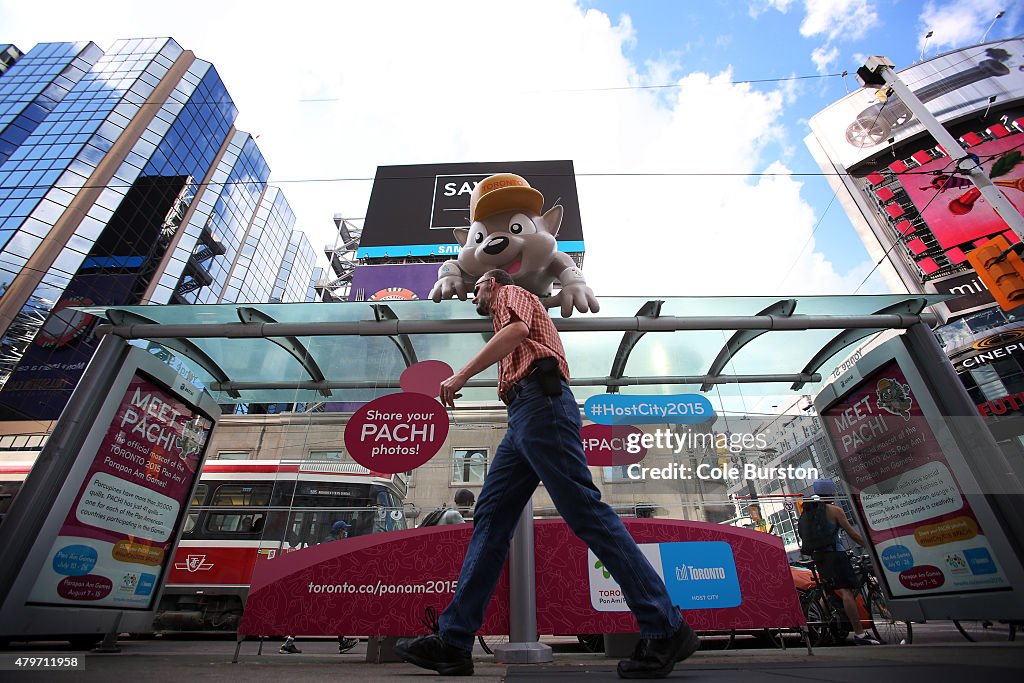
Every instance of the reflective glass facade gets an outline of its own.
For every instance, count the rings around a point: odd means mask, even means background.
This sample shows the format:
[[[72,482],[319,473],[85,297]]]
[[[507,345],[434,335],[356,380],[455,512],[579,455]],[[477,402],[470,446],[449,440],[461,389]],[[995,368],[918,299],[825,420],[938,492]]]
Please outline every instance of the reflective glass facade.
[[[102,53],[94,43],[45,43],[37,46],[10,66],[9,77],[0,82],[0,163],[6,160],[81,79],[95,63]],[[0,45],[0,55],[8,54],[13,46]],[[73,142],[68,136],[66,142]]]
[[[322,275],[322,270],[316,267],[317,258],[315,252],[303,233],[293,231],[270,298],[270,302],[295,301],[314,301],[316,298],[314,286]]]
[[[237,259],[227,288],[222,298],[222,302],[243,301],[269,301],[276,281],[276,272],[260,267],[269,263],[282,263],[285,259],[295,217],[282,192],[277,188],[269,188],[262,199]]]
[[[0,399],[0,418],[56,419],[96,344],[87,332],[95,320],[82,321],[64,308],[85,303],[109,305],[206,301],[265,302],[270,299],[276,275],[282,270],[295,219],[281,191],[267,186],[270,170],[250,135],[232,128],[238,112],[215,68],[167,38],[118,40],[105,54],[94,43],[51,43],[38,45],[0,76]]]

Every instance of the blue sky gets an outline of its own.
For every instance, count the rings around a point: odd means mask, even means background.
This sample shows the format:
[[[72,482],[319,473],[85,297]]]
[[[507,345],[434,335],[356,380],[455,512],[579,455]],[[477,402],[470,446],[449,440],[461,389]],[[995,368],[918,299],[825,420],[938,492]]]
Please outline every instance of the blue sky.
[[[732,0],[686,1],[588,0],[582,4],[603,11],[613,18],[628,16],[636,37],[625,53],[638,63],[664,62],[676,65],[674,76],[694,70],[715,71],[730,67],[735,81],[821,75],[820,79],[796,80],[797,95],[784,107],[788,143],[795,143],[808,133],[806,119],[859,86],[853,74],[867,55],[880,54],[889,57],[899,69],[936,54],[979,42],[987,31],[987,41],[1016,36],[1024,32],[1024,12],[1019,4],[1008,0],[925,2],[914,0],[875,2],[868,0],[828,0],[821,2],[792,0],[739,2]],[[837,202],[825,212],[834,194],[823,179],[807,180],[801,193],[815,209],[817,217],[825,216],[815,234],[816,243],[840,271],[850,270],[868,256]],[[819,170],[803,143],[779,146],[770,152],[786,158],[794,172]],[[815,52],[834,57],[826,63],[815,62]],[[848,71],[848,77],[823,77]],[[994,20],[1001,10],[1005,16]]]
[[[106,48],[117,38],[169,36],[216,66],[239,108],[238,127],[254,135],[315,249],[334,241],[333,213],[359,220],[365,213],[372,177],[377,165],[534,159],[574,160],[587,250],[584,271],[598,295],[700,295],[849,293],[886,291],[879,276],[863,282],[873,265],[840,207],[824,179],[792,174],[820,171],[804,146],[808,117],[858,86],[853,76],[747,83],[743,81],[854,72],[867,54],[887,54],[900,68],[928,55],[978,42],[1000,9],[1008,12],[989,32],[990,40],[1018,35],[1024,28],[1021,4],[1003,0],[670,0],[629,2],[622,0],[438,0],[431,3],[397,0],[282,3],[226,0],[205,5],[202,15],[118,0],[92,2],[0,0],[0,39],[29,50],[36,42],[90,39]],[[930,28],[936,33],[925,45],[921,39]]]

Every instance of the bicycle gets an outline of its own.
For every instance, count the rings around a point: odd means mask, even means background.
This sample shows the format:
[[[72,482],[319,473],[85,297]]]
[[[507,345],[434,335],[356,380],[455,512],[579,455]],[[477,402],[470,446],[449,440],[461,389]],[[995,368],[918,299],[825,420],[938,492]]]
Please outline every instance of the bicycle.
[[[965,639],[971,642],[984,642],[1015,641],[1017,630],[1024,627],[1024,622],[1005,620],[953,620],[953,624]]]
[[[820,578],[814,560],[793,563],[811,569],[814,579],[814,585],[809,591],[800,591],[801,606],[806,617],[808,638],[812,647],[842,642],[853,629],[845,613],[842,601],[831,582]],[[873,572],[869,556],[855,556],[847,550],[860,582],[854,593],[854,598],[860,598],[868,616],[868,627],[874,637],[881,642],[912,643],[912,624],[908,621],[901,621],[894,618],[881,590],[880,584]]]

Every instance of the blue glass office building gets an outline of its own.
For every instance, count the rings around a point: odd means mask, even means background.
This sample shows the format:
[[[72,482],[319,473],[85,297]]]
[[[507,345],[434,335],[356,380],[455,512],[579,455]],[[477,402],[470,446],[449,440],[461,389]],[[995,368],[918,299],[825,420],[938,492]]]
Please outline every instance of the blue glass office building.
[[[89,333],[94,322],[71,310],[75,305],[307,301],[316,257],[305,236],[294,231],[295,217],[281,190],[268,185],[270,169],[250,135],[233,127],[237,111],[215,68],[168,38],[120,40],[105,52],[93,43],[51,43],[36,45],[0,75],[0,394],[0,419],[57,419],[96,344]]]

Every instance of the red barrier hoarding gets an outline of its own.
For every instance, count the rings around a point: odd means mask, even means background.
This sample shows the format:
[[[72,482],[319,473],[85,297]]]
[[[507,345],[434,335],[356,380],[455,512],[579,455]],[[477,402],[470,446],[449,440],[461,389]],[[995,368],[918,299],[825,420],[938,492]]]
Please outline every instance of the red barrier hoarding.
[[[422,616],[427,606],[441,611],[451,599],[472,530],[469,524],[391,532],[330,543],[298,551],[256,564],[239,635],[279,634],[332,635],[339,633],[383,635],[412,635],[424,632]],[[680,605],[687,620],[698,630],[800,626],[804,623],[781,538],[725,525],[667,520],[632,519],[623,521],[667,585],[675,603]],[[537,623],[540,633],[560,634],[636,632],[637,622],[617,594],[617,586],[594,561],[585,544],[560,520],[535,521]],[[508,571],[504,571],[480,629],[481,634],[508,634]]]

